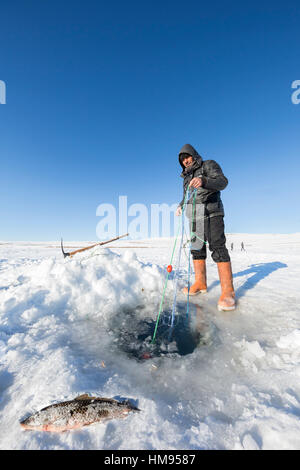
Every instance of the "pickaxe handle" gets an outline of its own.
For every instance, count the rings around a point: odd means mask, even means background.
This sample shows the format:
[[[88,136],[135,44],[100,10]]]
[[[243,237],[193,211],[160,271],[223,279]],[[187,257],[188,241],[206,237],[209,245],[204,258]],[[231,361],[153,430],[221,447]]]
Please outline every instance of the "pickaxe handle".
[[[61,247],[64,257],[70,256],[71,257],[77,253],[86,251],[87,250],[91,249],[96,246],[100,246],[114,241],[127,236],[130,234],[128,232],[127,234],[119,236],[109,240],[103,242],[99,242],[90,246],[79,249],[72,252],[66,253],[63,248],[63,241],[61,238]]]

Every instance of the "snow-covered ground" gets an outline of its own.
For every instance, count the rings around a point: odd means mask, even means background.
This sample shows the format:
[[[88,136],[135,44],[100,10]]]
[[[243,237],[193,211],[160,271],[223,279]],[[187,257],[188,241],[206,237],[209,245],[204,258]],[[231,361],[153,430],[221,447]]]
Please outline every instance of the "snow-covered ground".
[[[277,235],[227,234],[227,246],[233,243],[231,254],[238,307],[233,313],[219,313],[216,308],[220,289],[216,266],[209,256],[207,262],[209,294],[193,298],[189,315],[194,327],[203,339],[191,354],[181,356],[173,353],[138,360],[119,347],[128,332],[131,342],[136,329],[146,317],[155,322],[174,240],[164,239],[129,241],[119,240],[110,245],[110,249],[98,247],[74,257],[63,259],[58,243],[0,242],[0,449],[288,449],[300,449],[300,234]],[[82,393],[121,399],[128,398],[141,409],[141,413],[129,415],[125,420],[114,420],[59,434],[25,431],[19,425],[20,420],[50,404],[71,399]],[[172,308],[173,284],[170,279],[164,309],[164,316]],[[185,285],[187,272],[187,258],[183,256],[178,287]],[[78,242],[65,242],[66,251],[85,245]],[[185,299],[179,293],[178,302],[183,306]],[[240,247],[243,240],[246,252]]]

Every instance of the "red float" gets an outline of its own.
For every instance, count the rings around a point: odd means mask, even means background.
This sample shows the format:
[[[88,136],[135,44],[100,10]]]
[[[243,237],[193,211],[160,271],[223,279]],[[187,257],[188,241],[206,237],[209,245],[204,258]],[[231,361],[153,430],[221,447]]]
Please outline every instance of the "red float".
[[[146,352],[141,355],[141,359],[145,359],[146,360],[151,358],[151,354]]]

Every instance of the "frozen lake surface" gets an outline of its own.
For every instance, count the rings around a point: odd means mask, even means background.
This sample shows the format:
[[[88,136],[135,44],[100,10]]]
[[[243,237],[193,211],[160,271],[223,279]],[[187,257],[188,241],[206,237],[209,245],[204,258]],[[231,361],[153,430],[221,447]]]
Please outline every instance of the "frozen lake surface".
[[[299,305],[300,257],[300,234],[282,235],[227,234],[227,246],[234,245],[231,254],[238,306],[234,312],[219,313],[216,306],[220,291],[216,266],[209,256],[207,261],[208,293],[191,299],[189,317],[186,316],[186,298],[179,292],[174,327],[169,327],[174,285],[170,279],[155,343],[151,342],[173,244],[171,239],[153,239],[134,241],[119,240],[106,248],[97,248],[74,257],[63,259],[58,242],[0,242],[0,449],[300,449],[300,309]],[[23,431],[18,422],[30,414],[48,405],[84,394],[130,400],[143,411],[122,420],[114,420],[59,434]],[[179,289],[187,283],[187,258],[182,256],[183,264],[179,273]],[[88,245],[80,242],[65,242],[65,250]],[[243,240],[246,251],[240,251]]]

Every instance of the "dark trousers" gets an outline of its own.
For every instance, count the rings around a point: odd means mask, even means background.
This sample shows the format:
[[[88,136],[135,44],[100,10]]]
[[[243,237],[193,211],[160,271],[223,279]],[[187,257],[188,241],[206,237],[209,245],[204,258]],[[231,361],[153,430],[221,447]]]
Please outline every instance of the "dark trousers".
[[[208,247],[211,252],[212,258],[216,263],[222,262],[226,262],[230,261],[230,257],[228,251],[226,247],[226,241],[224,223],[224,219],[222,215],[211,217],[205,217],[204,222],[204,240],[208,242]],[[206,259],[207,255],[207,244],[206,242],[200,250],[193,250],[191,251],[193,259]]]

